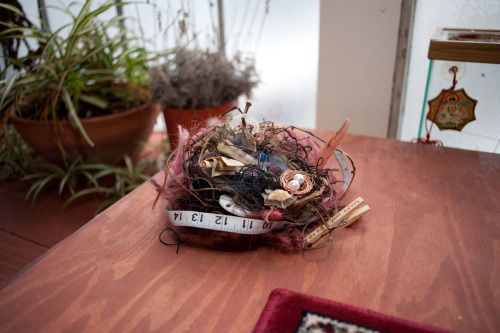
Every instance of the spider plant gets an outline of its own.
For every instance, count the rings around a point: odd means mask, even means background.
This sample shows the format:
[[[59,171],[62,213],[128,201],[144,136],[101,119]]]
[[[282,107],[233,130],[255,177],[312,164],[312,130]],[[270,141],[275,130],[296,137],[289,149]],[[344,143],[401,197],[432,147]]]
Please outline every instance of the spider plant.
[[[96,212],[97,213],[108,207],[149,179],[155,171],[159,171],[154,167],[155,160],[146,158],[142,158],[134,162],[129,156],[125,155],[123,165],[115,165],[90,161],[75,160],[69,167],[63,168],[55,164],[48,162],[38,162],[33,165],[40,171],[25,176],[23,180],[33,182],[25,197],[26,201],[30,199],[33,204],[43,189],[54,184],[58,185],[59,197],[66,193],[71,194],[64,204],[63,209],[75,201],[83,197],[90,195],[95,195],[100,198],[101,203]]]
[[[16,59],[8,59],[6,68],[1,72],[0,93],[0,111],[2,115],[2,122],[6,123],[10,109],[14,108],[17,115],[26,118],[37,120],[66,120],[81,133],[89,145],[94,145],[85,132],[80,119],[106,114],[119,112],[149,101],[149,94],[147,88],[147,64],[151,55],[138,45],[136,37],[126,38],[124,29],[120,29],[119,22],[123,17],[117,17],[105,21],[98,19],[101,14],[117,6],[122,6],[126,3],[116,3],[112,0],[107,1],[93,10],[91,1],[87,0],[75,16],[71,11],[72,2],[67,8],[53,7],[71,18],[71,22],[53,31],[48,31],[44,27],[35,25],[18,8],[5,4],[0,4],[0,9],[13,12],[30,24],[21,25],[10,22],[0,22],[3,28],[0,34],[0,40],[21,39],[38,46],[38,52],[30,52]],[[15,73],[7,78],[13,68]]]
[[[163,140],[159,142],[140,142],[142,152],[141,156],[135,160],[127,155],[123,156],[123,163],[117,165],[90,160],[86,162],[80,159],[73,161],[69,166],[64,167],[45,161],[32,160],[30,165],[33,171],[25,174],[22,180],[32,183],[25,196],[25,200],[34,203],[42,191],[47,187],[57,185],[59,196],[70,195],[63,205],[63,210],[72,203],[77,200],[90,195],[97,196],[102,204],[97,208],[96,214],[108,207],[149,179],[152,175],[161,170],[170,152],[167,143]]]

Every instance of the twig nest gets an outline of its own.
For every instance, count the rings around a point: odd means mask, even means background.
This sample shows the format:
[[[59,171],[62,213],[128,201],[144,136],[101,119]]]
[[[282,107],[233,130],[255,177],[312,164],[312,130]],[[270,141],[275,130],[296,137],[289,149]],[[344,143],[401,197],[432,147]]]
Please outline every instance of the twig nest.
[[[268,189],[265,189],[266,193],[261,195],[264,197],[264,205],[269,206],[274,206],[280,208],[285,208],[290,205],[294,203],[296,200],[296,198],[286,191],[279,189],[273,191]]]
[[[310,177],[305,172],[296,170],[286,170],[281,174],[280,179],[281,186],[287,191],[292,194],[297,195],[301,195],[309,193],[313,188],[313,183]]]

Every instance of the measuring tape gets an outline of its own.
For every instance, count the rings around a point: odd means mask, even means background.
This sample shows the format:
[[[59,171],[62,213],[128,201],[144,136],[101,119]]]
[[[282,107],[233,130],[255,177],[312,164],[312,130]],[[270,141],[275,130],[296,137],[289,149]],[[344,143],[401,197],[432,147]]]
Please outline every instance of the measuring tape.
[[[219,214],[190,211],[174,211],[166,210],[169,216],[171,221],[174,226],[185,226],[208,229],[243,234],[262,234],[267,233],[273,230],[281,229],[287,222],[281,221],[273,221],[267,222],[263,220],[257,219]]]

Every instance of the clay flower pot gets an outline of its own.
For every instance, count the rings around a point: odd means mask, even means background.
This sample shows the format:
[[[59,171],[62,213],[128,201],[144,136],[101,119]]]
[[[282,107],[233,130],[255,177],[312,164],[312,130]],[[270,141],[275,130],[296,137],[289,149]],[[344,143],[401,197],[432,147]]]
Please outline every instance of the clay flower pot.
[[[16,115],[13,109],[10,110],[9,120],[26,142],[40,155],[50,162],[63,166],[65,162],[70,163],[80,156],[85,160],[94,159],[103,162],[115,164],[120,163],[124,154],[132,156],[138,151],[138,141],[147,141],[152,132],[160,108],[159,104],[145,104],[136,108],[110,115],[81,119],[84,129],[95,146],[91,147],[85,140],[78,130],[73,128],[67,121],[39,121],[22,118]],[[65,152],[67,158],[64,158],[61,149]]]
[[[237,106],[238,99],[236,99],[221,105],[205,108],[191,109],[187,108],[180,110],[175,107],[166,107],[163,111],[163,113],[167,129],[168,136],[170,144],[170,148],[172,151],[176,149],[178,145],[179,133],[178,126],[191,130],[194,127],[204,124],[210,117],[217,117],[223,113],[236,106]]]

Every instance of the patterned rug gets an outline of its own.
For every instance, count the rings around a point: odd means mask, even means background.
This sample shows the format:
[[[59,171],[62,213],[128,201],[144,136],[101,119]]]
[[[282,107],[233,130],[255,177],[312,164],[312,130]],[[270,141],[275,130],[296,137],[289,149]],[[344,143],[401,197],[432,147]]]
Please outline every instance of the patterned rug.
[[[283,289],[275,289],[271,293],[267,303],[254,330],[254,333],[289,333],[321,333],[325,332],[332,333],[367,333],[390,332],[421,333],[445,333],[445,331],[404,320],[387,316],[368,310],[362,309],[332,301],[306,295]]]

